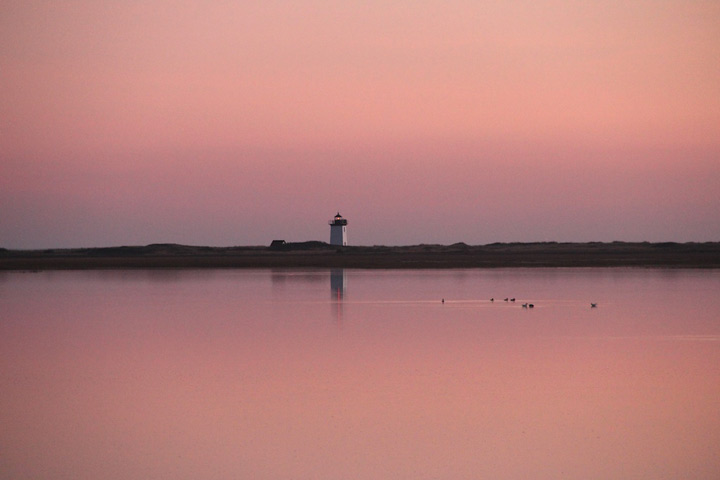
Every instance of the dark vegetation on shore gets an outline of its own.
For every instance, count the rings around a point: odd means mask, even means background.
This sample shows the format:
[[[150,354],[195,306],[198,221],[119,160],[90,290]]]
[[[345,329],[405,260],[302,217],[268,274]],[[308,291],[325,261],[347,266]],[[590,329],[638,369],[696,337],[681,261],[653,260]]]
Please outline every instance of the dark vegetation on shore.
[[[548,242],[532,243],[497,243],[473,246],[462,243],[446,245],[380,246],[352,246],[340,247],[317,241],[287,243],[271,247],[263,246],[210,247],[171,244],[93,248],[32,250],[16,250],[0,249],[0,270],[85,269],[141,268],[323,268],[486,268],[509,267],[618,267],[622,266],[643,267],[720,268],[720,242],[688,243],[611,242],[569,243]]]

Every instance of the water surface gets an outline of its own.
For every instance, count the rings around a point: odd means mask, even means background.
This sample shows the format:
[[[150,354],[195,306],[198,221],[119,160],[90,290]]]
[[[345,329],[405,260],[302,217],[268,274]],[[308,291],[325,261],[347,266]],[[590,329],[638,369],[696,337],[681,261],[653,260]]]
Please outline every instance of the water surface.
[[[712,270],[578,269],[515,269],[505,270],[379,271],[345,270],[208,270],[0,273],[0,477],[44,479],[238,479],[379,479],[495,479],[720,478],[720,272]]]

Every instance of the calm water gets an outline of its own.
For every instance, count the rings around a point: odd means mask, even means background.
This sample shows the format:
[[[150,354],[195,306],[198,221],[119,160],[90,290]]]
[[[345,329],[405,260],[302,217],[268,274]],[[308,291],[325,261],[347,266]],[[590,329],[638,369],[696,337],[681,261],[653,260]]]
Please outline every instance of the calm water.
[[[613,269],[534,269],[526,270],[398,271],[275,271],[265,270],[0,273],[0,478],[7,479],[641,479],[720,479],[720,271]]]

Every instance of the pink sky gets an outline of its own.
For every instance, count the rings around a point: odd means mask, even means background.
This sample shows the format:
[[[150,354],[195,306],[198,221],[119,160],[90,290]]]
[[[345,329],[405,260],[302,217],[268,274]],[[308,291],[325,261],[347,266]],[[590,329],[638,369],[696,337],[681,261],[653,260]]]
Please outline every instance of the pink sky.
[[[347,219],[351,245],[516,241],[720,241],[720,5],[717,1],[657,0],[625,2],[513,1],[300,1],[296,2],[106,1],[45,2],[9,0],[0,10],[0,248],[82,247],[163,242],[215,245],[265,245],[275,238],[297,241],[329,239],[327,221],[339,210]]]

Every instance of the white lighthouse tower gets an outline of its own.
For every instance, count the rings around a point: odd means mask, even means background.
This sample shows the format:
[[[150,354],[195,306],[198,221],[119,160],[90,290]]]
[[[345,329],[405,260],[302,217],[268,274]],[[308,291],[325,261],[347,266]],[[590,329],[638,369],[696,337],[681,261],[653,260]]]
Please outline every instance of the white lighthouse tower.
[[[333,245],[347,246],[347,220],[342,217],[338,212],[334,218],[335,219],[328,221],[331,228],[330,237],[330,244]]]

